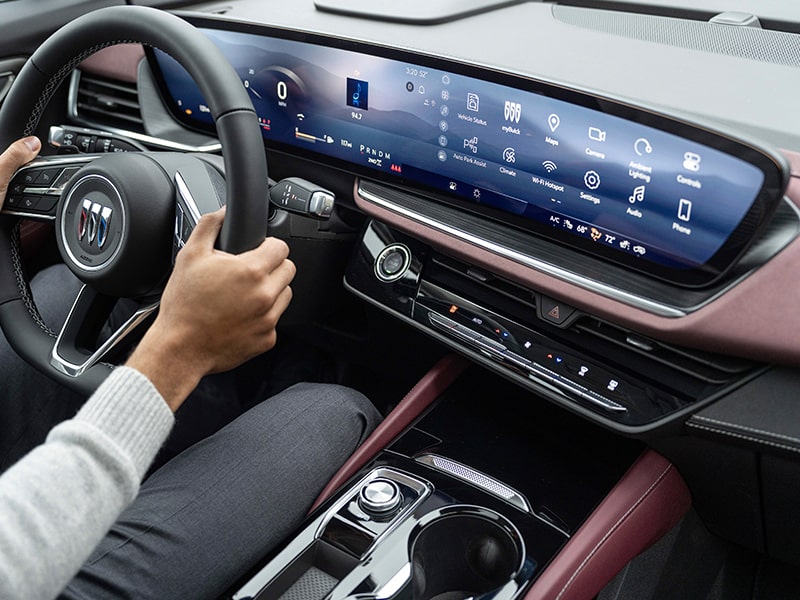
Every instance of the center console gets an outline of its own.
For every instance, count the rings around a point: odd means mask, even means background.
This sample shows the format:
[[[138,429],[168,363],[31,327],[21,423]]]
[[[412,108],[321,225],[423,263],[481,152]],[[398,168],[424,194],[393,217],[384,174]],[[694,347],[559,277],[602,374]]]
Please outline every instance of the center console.
[[[342,471],[355,473],[318,507],[291,540],[251,573],[232,595],[234,599],[412,598],[416,600],[482,598],[520,598],[555,582],[565,590],[578,583],[581,593],[608,580],[613,573],[596,577],[583,545],[597,546],[601,539],[614,546],[612,568],[620,568],[615,562],[641,550],[643,543],[659,538],[690,505],[685,486],[666,460],[643,451],[643,445],[595,427],[556,408],[516,386],[472,366],[442,393],[438,393],[446,376],[437,366],[400,404],[364,445],[367,453],[380,446],[375,457],[357,456]],[[625,523],[658,498],[658,509],[632,524]],[[402,434],[386,445],[384,441],[401,422],[407,422]],[[417,415],[421,396],[434,396],[424,415]],[[585,448],[592,448],[592,461],[586,461]],[[579,554],[584,565],[572,564]],[[632,539],[624,530],[625,526],[635,533]]]

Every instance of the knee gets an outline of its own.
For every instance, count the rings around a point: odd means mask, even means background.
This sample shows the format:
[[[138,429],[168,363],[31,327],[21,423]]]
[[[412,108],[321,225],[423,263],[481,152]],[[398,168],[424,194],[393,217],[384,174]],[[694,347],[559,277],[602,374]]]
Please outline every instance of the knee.
[[[303,418],[322,426],[337,430],[355,428],[359,444],[363,441],[381,420],[381,416],[369,399],[355,389],[333,384],[311,383],[298,383],[272,398],[268,402],[290,412],[302,412]]]

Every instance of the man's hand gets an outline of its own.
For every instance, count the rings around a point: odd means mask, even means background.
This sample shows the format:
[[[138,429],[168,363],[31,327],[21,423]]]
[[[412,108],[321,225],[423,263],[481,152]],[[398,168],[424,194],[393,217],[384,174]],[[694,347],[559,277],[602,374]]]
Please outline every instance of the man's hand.
[[[0,156],[0,209],[4,202],[11,178],[18,169],[35,158],[41,148],[41,144],[37,137],[28,137],[16,141],[3,152]]]
[[[272,348],[276,341],[275,327],[279,318],[290,302],[291,292],[289,285],[295,274],[295,266],[288,258],[288,248],[283,241],[269,237],[256,249],[237,255],[215,250],[214,243],[221,228],[225,209],[201,218],[187,244],[178,254],[174,270],[163,294],[158,317],[126,364],[147,375],[173,410],[177,409],[203,375],[228,370],[255,356]]]

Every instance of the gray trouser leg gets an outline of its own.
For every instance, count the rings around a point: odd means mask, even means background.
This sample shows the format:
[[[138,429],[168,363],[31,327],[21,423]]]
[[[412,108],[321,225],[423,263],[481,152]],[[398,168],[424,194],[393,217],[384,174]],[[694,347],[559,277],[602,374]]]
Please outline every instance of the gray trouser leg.
[[[19,357],[0,332],[0,364],[3,372],[0,378],[0,473],[33,448],[43,442],[50,429],[58,422],[73,417],[86,398],[68,390],[34,369]],[[43,270],[32,280],[31,286],[37,306],[42,317],[49,327],[57,331],[65,320],[80,287],[80,283],[65,266],[60,265]]]
[[[325,484],[380,419],[372,404],[358,392],[339,386],[323,384],[298,384],[256,406],[209,438],[198,443],[165,465],[144,483],[138,498],[124,513],[64,593],[65,598],[216,598],[298,525]]]

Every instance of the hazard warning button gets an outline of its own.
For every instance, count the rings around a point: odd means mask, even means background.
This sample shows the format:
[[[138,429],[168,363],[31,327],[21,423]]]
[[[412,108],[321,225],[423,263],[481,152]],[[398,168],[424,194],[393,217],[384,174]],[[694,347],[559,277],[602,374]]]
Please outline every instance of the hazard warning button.
[[[567,326],[573,319],[573,317],[577,317],[576,309],[569,305],[558,301],[546,296],[539,296],[538,309],[539,317],[544,320],[554,325],[561,326]]]

